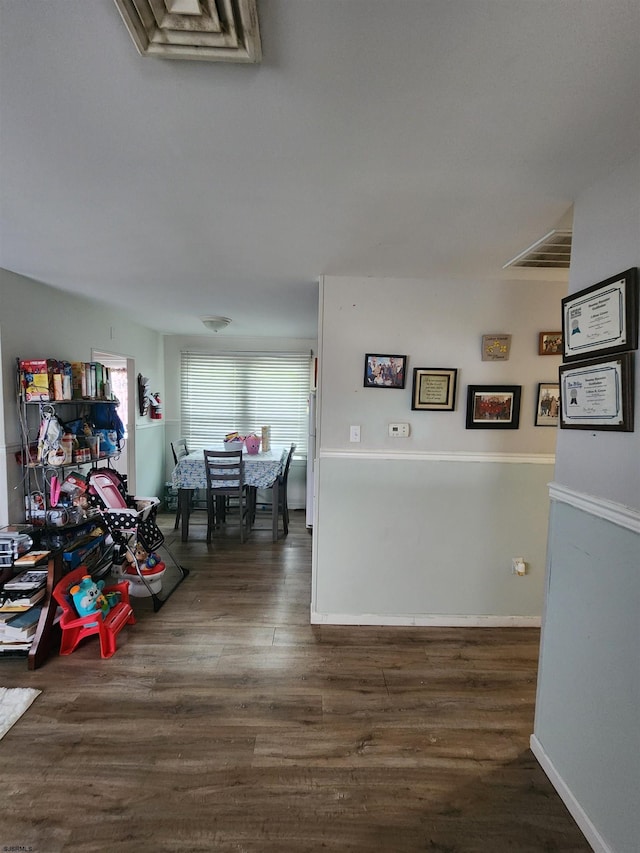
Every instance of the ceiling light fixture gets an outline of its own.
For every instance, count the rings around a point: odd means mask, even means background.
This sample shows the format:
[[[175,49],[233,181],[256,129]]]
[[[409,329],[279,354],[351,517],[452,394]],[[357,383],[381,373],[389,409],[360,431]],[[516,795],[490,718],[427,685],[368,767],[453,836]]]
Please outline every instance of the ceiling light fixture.
[[[211,331],[217,332],[230,324],[231,319],[223,316],[209,316],[207,317],[202,317],[201,320],[205,327]]]

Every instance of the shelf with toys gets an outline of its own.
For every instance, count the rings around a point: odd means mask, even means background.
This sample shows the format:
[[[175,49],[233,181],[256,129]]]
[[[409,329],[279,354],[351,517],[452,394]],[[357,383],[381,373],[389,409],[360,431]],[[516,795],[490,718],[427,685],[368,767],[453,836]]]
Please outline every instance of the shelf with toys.
[[[64,528],[82,523],[88,514],[83,496],[86,486],[86,474],[93,467],[107,465],[119,457],[125,430],[117,412],[119,401],[112,394],[109,368],[98,363],[68,362],[53,359],[27,360],[17,359],[17,396],[21,442],[21,449],[16,457],[23,470],[24,508],[26,522],[39,527]]]

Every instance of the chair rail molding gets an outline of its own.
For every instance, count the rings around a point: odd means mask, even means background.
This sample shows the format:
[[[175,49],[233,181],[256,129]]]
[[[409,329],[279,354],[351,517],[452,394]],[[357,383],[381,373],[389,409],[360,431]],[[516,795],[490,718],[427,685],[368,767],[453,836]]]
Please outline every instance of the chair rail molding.
[[[371,460],[418,461],[474,462],[492,463],[555,465],[555,454],[531,454],[455,451],[446,452],[434,451],[410,451],[362,450],[358,451],[337,449],[321,449],[318,454],[319,458]]]
[[[550,500],[567,504],[591,515],[608,521],[619,526],[626,528],[636,533],[640,533],[640,511],[631,507],[571,489],[553,481],[549,486],[549,494]]]

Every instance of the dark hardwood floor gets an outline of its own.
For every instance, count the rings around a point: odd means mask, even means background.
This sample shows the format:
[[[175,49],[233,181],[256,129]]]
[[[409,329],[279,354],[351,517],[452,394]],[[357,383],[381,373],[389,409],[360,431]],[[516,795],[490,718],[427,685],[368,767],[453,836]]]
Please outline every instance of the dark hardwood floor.
[[[173,514],[162,517],[169,547],[192,573],[155,615],[148,599],[136,599],[137,624],[120,633],[118,651],[111,660],[101,661],[94,637],[68,657],[53,656],[42,668],[29,673],[24,660],[0,660],[2,686],[37,687],[44,692],[0,742],[0,850],[37,853],[127,851],[239,851],[250,853],[314,853],[318,851],[365,851],[464,853],[585,853],[590,849],[527,746],[533,722],[539,632],[535,630],[309,626],[311,541],[301,512],[295,512],[288,537],[272,544],[269,532],[254,532],[243,546],[232,531],[206,545],[204,519],[195,515],[188,544],[173,533]]]

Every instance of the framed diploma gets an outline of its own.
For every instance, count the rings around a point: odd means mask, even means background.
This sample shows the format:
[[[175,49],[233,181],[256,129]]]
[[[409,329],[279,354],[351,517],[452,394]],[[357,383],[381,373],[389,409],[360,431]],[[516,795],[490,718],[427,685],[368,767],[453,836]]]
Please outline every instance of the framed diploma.
[[[560,428],[612,430],[629,432],[633,431],[633,407],[634,353],[625,353],[606,359],[595,359],[575,364],[564,364],[559,367],[560,389]]]
[[[618,353],[638,349],[638,268],[633,268],[562,299],[563,361],[575,361],[590,356]]]
[[[413,372],[413,384],[411,409],[418,411],[453,411],[455,407],[455,401],[457,378],[457,369],[431,368],[415,368]]]

